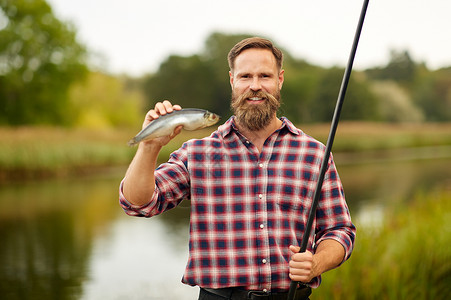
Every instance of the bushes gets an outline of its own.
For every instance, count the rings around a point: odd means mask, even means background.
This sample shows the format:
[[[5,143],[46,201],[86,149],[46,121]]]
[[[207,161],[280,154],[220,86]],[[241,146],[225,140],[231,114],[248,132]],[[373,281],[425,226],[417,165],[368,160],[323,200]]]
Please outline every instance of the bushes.
[[[339,268],[326,273],[323,277],[323,284],[313,292],[311,299],[422,299],[448,299],[451,295],[451,247],[451,191],[441,191],[434,194],[419,196],[413,201],[386,213],[383,224],[380,228],[362,228],[357,224],[358,233],[354,252],[349,261]]]

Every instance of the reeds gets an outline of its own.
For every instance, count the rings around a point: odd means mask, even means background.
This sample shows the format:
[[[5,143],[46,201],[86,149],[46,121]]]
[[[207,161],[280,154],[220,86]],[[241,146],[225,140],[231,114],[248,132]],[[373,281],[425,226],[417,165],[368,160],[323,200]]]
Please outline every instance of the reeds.
[[[391,299],[395,300],[408,299],[451,299],[451,190],[445,190],[428,195],[418,195],[414,201],[387,212],[381,226],[377,228],[360,228],[357,223],[358,230],[355,248],[350,260],[346,262],[339,268],[324,274],[321,286],[313,292],[311,300],[326,299]]]
[[[128,165],[137,148],[130,148],[125,143],[140,130],[120,130],[116,129],[106,130],[74,129],[47,127],[31,127],[9,128],[0,128],[0,181],[17,177],[21,179],[30,177],[55,176],[84,172],[95,169],[116,166]],[[341,123],[338,129],[333,148],[333,152],[359,152],[371,150],[382,150],[404,148],[446,146],[440,150],[448,152],[451,143],[451,123],[438,124],[397,125],[374,123]],[[191,138],[200,138],[209,135],[215,128],[211,127],[206,129],[192,132],[184,131],[160,151],[160,161],[166,161],[170,153],[180,147],[183,142]],[[317,125],[299,126],[307,133],[325,143],[330,125]]]
[[[59,176],[89,172],[96,168],[102,168],[128,164],[135,150],[127,147],[125,142],[130,134],[124,132],[77,130],[58,128],[24,128],[8,129],[2,128],[0,132],[0,180],[22,179],[53,176]]]

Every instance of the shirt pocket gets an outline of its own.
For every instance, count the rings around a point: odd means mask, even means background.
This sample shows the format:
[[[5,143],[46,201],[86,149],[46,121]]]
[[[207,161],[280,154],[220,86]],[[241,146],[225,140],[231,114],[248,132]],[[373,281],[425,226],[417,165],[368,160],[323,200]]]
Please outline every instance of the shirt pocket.
[[[281,243],[285,245],[299,243],[304,232],[308,217],[309,211],[308,212],[309,206],[305,203],[309,201],[298,197],[288,196],[283,196],[276,200],[277,214],[281,220],[279,223],[280,227],[279,230],[281,233]]]
[[[280,210],[284,211],[285,212],[295,212],[302,213],[304,210],[304,205],[302,201],[302,200],[295,196],[289,195],[290,196],[285,195],[280,197],[277,200],[277,204]]]

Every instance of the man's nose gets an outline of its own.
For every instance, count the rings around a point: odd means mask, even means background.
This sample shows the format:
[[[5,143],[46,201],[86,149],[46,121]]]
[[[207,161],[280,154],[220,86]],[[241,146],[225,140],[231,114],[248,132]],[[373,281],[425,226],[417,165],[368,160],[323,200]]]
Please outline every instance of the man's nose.
[[[254,77],[252,80],[250,87],[251,90],[254,91],[258,91],[262,89],[261,83],[259,77]]]

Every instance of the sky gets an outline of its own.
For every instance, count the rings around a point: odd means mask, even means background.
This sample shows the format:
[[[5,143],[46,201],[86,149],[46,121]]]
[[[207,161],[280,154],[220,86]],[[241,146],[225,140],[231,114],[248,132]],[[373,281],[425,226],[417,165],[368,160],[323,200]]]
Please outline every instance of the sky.
[[[95,62],[105,70],[117,74],[125,73],[134,76],[138,76],[156,71],[161,63],[171,54],[186,56],[203,52],[206,38],[215,31],[230,34],[249,34],[266,37],[298,59],[304,59],[311,63],[327,67],[335,65],[343,66],[347,63],[362,6],[364,0],[278,0],[126,0],[47,0],[58,18],[75,26],[79,40],[94,54]],[[363,69],[376,66],[384,66],[389,60],[391,50],[402,51],[407,50],[415,62],[424,62],[430,69],[451,66],[451,0],[370,0],[354,64],[354,69]]]

